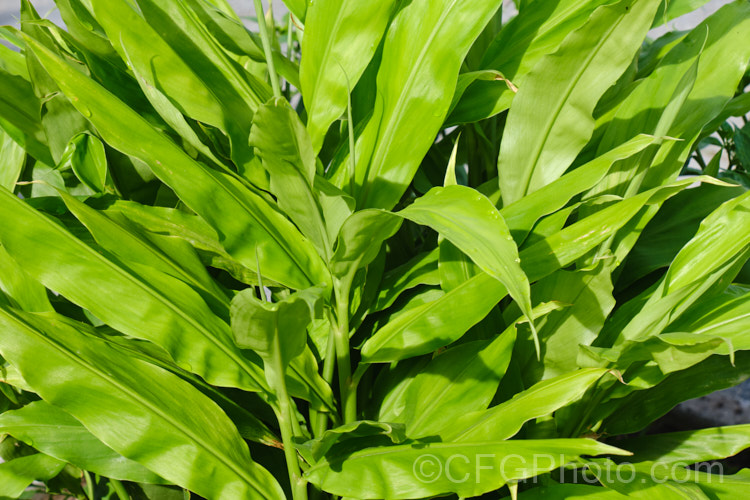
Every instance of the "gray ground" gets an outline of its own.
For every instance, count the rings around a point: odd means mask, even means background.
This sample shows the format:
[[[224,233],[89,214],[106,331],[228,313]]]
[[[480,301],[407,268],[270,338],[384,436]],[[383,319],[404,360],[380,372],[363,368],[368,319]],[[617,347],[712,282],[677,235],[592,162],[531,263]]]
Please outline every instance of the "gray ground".
[[[712,394],[708,396],[684,403],[680,407],[683,411],[711,421],[717,425],[728,425],[750,422],[750,382],[736,388]],[[657,36],[665,32],[669,29],[688,29],[698,24],[702,19],[716,11],[723,5],[728,3],[732,0],[712,0],[696,12],[673,21],[669,23],[669,27],[662,27],[653,31],[652,36]],[[20,4],[20,0],[0,0],[0,25],[17,24],[17,15]],[[31,0],[41,15],[47,15],[53,22],[61,23],[59,15],[55,9],[53,0]],[[240,16],[249,16],[254,14],[253,4],[252,0],[228,0]],[[283,4],[280,0],[275,0],[274,5],[274,11],[281,16],[285,11]],[[511,0],[504,0],[505,10],[510,16],[515,11]],[[263,4],[268,6],[268,0]]]

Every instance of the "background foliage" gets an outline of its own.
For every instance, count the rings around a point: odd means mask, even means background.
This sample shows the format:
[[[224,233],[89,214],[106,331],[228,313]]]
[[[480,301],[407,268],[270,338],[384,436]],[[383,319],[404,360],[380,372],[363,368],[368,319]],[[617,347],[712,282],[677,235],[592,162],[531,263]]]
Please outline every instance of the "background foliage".
[[[3,365],[0,400],[0,497],[23,498],[39,490],[85,498],[156,499],[189,498],[422,498],[442,495],[535,498],[739,498],[747,491],[748,471],[719,476],[688,465],[725,458],[750,447],[750,425],[646,436],[639,434],[678,403],[750,378],[750,193],[750,134],[745,115],[749,112],[750,2],[732,1],[693,30],[647,39],[649,30],[706,3],[699,0],[520,0],[518,16],[504,18],[500,0],[285,1],[292,15],[276,20],[255,0],[257,29],[248,31],[224,0],[56,0],[66,28],[57,27],[21,1],[21,30],[2,26],[0,36],[18,50],[0,45],[0,344]],[[417,467],[428,454],[442,473],[425,481]],[[604,473],[628,460],[631,480]],[[728,163],[706,156],[706,146],[719,146]],[[480,456],[493,473],[480,474]]]

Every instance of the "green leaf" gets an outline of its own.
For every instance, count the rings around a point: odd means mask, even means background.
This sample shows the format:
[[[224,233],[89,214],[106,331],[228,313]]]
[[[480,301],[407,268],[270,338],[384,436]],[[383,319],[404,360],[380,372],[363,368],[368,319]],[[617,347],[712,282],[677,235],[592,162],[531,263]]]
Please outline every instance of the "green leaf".
[[[299,451],[309,458],[311,463],[319,462],[326,454],[339,448],[351,446],[353,443],[360,444],[355,441],[365,438],[371,438],[375,436],[386,436],[393,444],[398,444],[406,440],[403,425],[370,421],[357,421],[327,430],[320,438],[303,443]]]
[[[726,202],[704,219],[697,233],[678,254],[675,258],[665,278],[665,294],[694,282],[711,272],[736,255],[744,251],[750,244],[750,191]]]
[[[384,34],[394,7],[398,2],[394,0],[387,0],[378,2],[343,0],[319,0],[311,3],[306,15],[300,70],[301,89],[307,112],[307,126],[315,152],[320,151],[327,131],[331,124],[343,114],[347,107],[348,95],[356,85],[373,56]]]
[[[666,328],[666,332],[691,332],[697,336],[701,336],[728,339],[735,349],[745,350],[749,348],[747,334],[750,330],[750,292],[746,292],[738,296],[726,293],[708,300],[697,302],[674,322]]]
[[[398,10],[385,37],[382,58],[377,77],[377,95],[374,112],[357,141],[356,154],[356,184],[361,187],[357,195],[358,207],[376,207],[390,209],[395,205],[413,178],[422,159],[432,144],[448,112],[462,62],[474,42],[499,7],[497,1],[481,0],[469,3],[452,0],[413,0]],[[337,185],[342,186],[349,183],[337,178]]]
[[[338,236],[335,252],[330,261],[329,267],[333,275],[338,278],[348,276],[352,279],[355,272],[373,261],[379,253],[383,242],[397,232],[402,222],[398,217],[393,217],[390,213],[379,210],[362,210],[354,213],[343,223]]]
[[[594,129],[593,111],[599,99],[626,69],[649,28],[660,1],[654,0],[625,0],[597,9],[586,24],[565,39],[558,51],[541,59],[521,86],[509,113],[498,161],[499,180],[504,203],[509,204],[559,178],[570,165],[589,139]],[[537,114],[538,109],[547,110],[541,115]],[[581,53],[588,55],[580,61]]]
[[[232,343],[230,327],[211,311],[201,297],[186,284],[153,268],[134,264],[128,267],[111,260],[72,235],[62,227],[3,189],[0,193],[0,209],[13,223],[0,225],[0,241],[24,270],[52,290],[65,296],[113,327],[133,337],[149,340],[165,348],[178,364],[216,385],[231,386],[257,391],[266,385],[258,360],[250,360]]]
[[[457,186],[437,187],[397,214],[414,222],[431,227],[467,255],[486,273],[501,282],[527,318],[531,318],[531,305],[529,281],[521,267],[517,248],[505,222],[495,207],[487,198],[471,188]]]
[[[643,231],[636,244],[629,253],[618,282],[619,286],[626,286],[656,270],[668,267],[679,252],[697,232],[701,221],[722,204],[744,192],[744,188],[734,188],[704,184],[697,187],[688,189],[665,202]]]
[[[35,280],[30,277],[23,269],[8,253],[4,247],[0,246],[0,289],[20,308],[26,311],[33,312],[48,312],[53,310],[52,306],[49,301],[45,287]]]
[[[48,402],[63,409],[78,420],[95,436],[112,449],[145,466],[164,478],[206,497],[218,497],[225,495],[241,498],[284,498],[281,488],[266,470],[252,462],[246,445],[231,422],[215,404],[190,385],[176,376],[145,362],[112,349],[106,342],[83,332],[86,327],[53,314],[35,315],[1,309],[0,319],[4,332],[0,345],[1,354],[17,367],[29,384]]]
[[[406,263],[385,273],[382,279],[375,305],[370,309],[374,311],[381,311],[391,306],[403,292],[421,285],[436,285],[440,284],[437,259],[438,250],[427,252],[419,254]]]
[[[678,176],[693,147],[695,141],[705,126],[711,123],[714,118],[722,113],[724,107],[734,95],[750,61],[750,47],[742,42],[750,37],[750,6],[745,2],[731,2],[706,19],[691,32],[689,43],[705,45],[700,61],[696,81],[686,103],[680,110],[669,132],[669,136],[683,138],[684,141],[664,145],[658,153],[644,180],[644,187],[648,188],[663,184],[665,180],[671,180]]]
[[[738,385],[750,377],[750,355],[744,351],[736,353],[734,366],[731,364],[727,356],[712,356],[695,366],[670,374],[654,387],[643,391],[636,391],[613,402],[614,407],[601,407],[600,411],[612,412],[602,426],[603,431],[614,435],[637,432],[665,414],[680,402],[700,397],[713,392]]]
[[[503,207],[500,212],[517,242],[521,244],[526,235],[540,218],[564,207],[573,197],[590,189],[600,182],[615,162],[632,156],[660,140],[655,137],[643,134],[637,136],[564,175],[551,183],[509,205]]]
[[[535,360],[531,349],[529,339],[525,339],[526,350],[523,354],[516,349],[515,359],[521,363],[525,381],[536,381],[550,378],[574,371],[578,368],[577,359],[580,345],[590,345],[595,340],[605,321],[615,305],[609,267],[600,265],[596,269],[587,272],[582,270],[572,271],[560,270],[537,283],[532,288],[532,296],[535,303],[553,300],[571,305],[559,311],[554,311],[539,321],[538,332],[543,347],[540,363]],[[523,365],[524,355],[527,362]]]
[[[26,163],[26,151],[18,144],[0,127],[0,158],[3,158],[3,165],[0,169],[0,187],[8,190],[13,191]]]
[[[242,80],[236,70],[228,69],[229,63],[226,56],[204,39],[208,36],[197,28],[184,7],[170,1],[163,2],[157,7],[147,0],[140,0],[138,4],[146,18],[141,17],[125,0],[116,0],[112,2],[93,0],[92,4],[96,19],[105,31],[120,55],[138,74],[141,87],[154,87],[167,96],[185,115],[218,128],[226,133],[231,140],[232,158],[239,167],[250,161],[251,153],[247,145],[247,137],[254,111],[270,96],[270,90],[261,96],[249,88],[247,82]],[[179,32],[182,28],[192,35],[189,57],[175,40],[182,40],[182,46],[186,45]],[[169,21],[164,20],[166,15],[170,16]]]
[[[660,136],[668,134],[674,123],[676,117],[694,86],[704,45],[700,43],[701,32],[695,32],[674,48],[662,59],[654,72],[636,84],[624,100],[617,107],[604,131],[597,151],[602,152],[631,138],[636,134],[645,132]],[[645,171],[650,165],[658,148],[654,147],[640,154],[620,162],[609,174],[604,182],[598,184],[587,196],[592,196],[604,193],[623,195],[638,192]],[[703,40],[704,44],[708,35],[704,31]]]
[[[0,464],[0,496],[10,498],[19,498],[33,481],[38,480],[47,480],[56,476],[64,468],[65,463],[57,459],[41,453],[40,453],[17,458]]]
[[[249,142],[256,150],[271,178],[270,191],[276,196],[279,206],[312,242],[321,256],[328,260],[332,245],[329,239],[326,222],[314,185],[316,173],[316,160],[310,138],[297,114],[284,99],[278,98],[270,101],[259,108],[250,135]]]
[[[472,442],[486,440],[500,441],[510,438],[520,430],[524,423],[532,419],[550,415],[555,411],[581,398],[588,388],[598,381],[608,371],[600,368],[586,368],[571,372],[540,382],[517,394],[510,400],[486,410],[469,413],[453,422],[452,431],[444,437],[447,442]]]
[[[93,191],[99,193],[114,192],[111,178],[109,174],[104,146],[98,138],[89,134],[83,133],[72,138],[62,156],[58,168],[70,167],[81,182]]]
[[[497,489],[509,482],[535,476],[554,469],[582,455],[628,454],[622,450],[591,440],[579,439],[507,441],[495,441],[484,438],[481,442],[466,444],[443,443],[411,444],[370,448],[328,457],[305,472],[306,479],[324,490],[337,495],[361,498],[420,498],[454,492],[463,497],[477,496]],[[534,462],[533,456],[544,458]]]
[[[710,1],[708,0],[670,0],[661,5],[654,21],[654,27],[659,26],[690,12],[697,10]]]
[[[46,164],[51,165],[55,164],[49,149],[47,137],[41,122],[40,112],[42,104],[35,94],[30,82],[24,57],[22,71],[17,68],[5,68],[0,65],[0,126],[10,137],[33,157]]]
[[[308,4],[308,0],[283,0],[283,2],[294,16],[301,21],[305,21]]]
[[[256,298],[254,289],[250,288],[239,292],[232,301],[232,328],[235,341],[242,349],[251,349],[258,353],[264,360],[279,359],[284,368],[296,357],[302,353],[306,344],[307,334],[307,327],[314,318],[319,318],[322,313],[319,309],[322,289],[314,288],[295,293],[280,302],[272,303]]]
[[[516,336],[515,323],[491,342],[485,341],[477,341],[461,344],[438,355],[414,378],[406,392],[405,410],[402,417],[406,426],[407,436],[411,438],[421,438],[440,434],[445,429],[451,429],[457,419],[468,412],[483,410],[488,407],[509,364]]]
[[[116,149],[142,160],[192,208],[216,229],[227,252],[251,269],[255,269],[258,262],[269,279],[300,289],[329,281],[322,262],[313,248],[283,215],[259,192],[227,174],[210,169],[192,159],[175,144],[159,133],[131,108],[33,40],[28,39],[27,43],[73,103],[97,128],[103,139]],[[230,212],[234,217],[225,217]]]
[[[485,317],[508,292],[501,283],[485,272],[473,277],[434,301],[422,304],[399,315],[374,334],[362,347],[363,360],[370,363],[394,361],[430,352],[460,338],[466,331]],[[615,234],[647,204],[662,202],[691,184],[693,180],[689,179],[618,202],[555,233],[538,241],[521,251],[521,267],[531,281],[536,281],[570,264]],[[384,212],[362,211],[381,218]]]
[[[402,312],[393,318],[364,343],[361,352],[363,361],[368,363],[387,362],[405,359],[430,352],[449,344],[459,338],[487,315],[508,292],[502,283],[485,273],[481,273],[436,299]]]
[[[51,166],[59,162],[65,149],[74,136],[87,131],[88,127],[87,121],[72,105],[66,96],[60,93],[56,84],[33,54],[27,53],[26,59],[31,83],[35,93],[41,100],[41,108],[37,114],[41,121],[54,163],[48,164]],[[32,36],[46,47],[69,61],[81,71],[88,73],[88,69],[65,47],[65,34],[59,28],[41,19],[29,0],[22,0],[21,5],[21,22],[22,32]]]
[[[617,441],[617,445],[633,453],[632,461],[647,461],[664,463],[668,464],[679,463],[689,464],[730,457],[750,447],[750,425],[737,425],[680,432],[675,432],[623,439]]]
[[[0,415],[0,432],[8,434],[19,440],[24,442],[45,454],[83,469],[115,479],[155,484],[162,484],[164,480],[141,465],[123,457],[109,448],[96,438],[77,420],[64,411],[43,401],[36,401],[18,410],[9,411]]]

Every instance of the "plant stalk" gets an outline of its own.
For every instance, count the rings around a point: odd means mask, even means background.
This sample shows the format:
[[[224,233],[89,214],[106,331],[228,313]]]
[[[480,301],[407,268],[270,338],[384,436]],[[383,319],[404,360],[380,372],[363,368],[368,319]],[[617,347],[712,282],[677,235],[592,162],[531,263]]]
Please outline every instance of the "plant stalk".
[[[330,385],[332,385],[336,359],[336,354],[335,333],[331,331],[328,338],[326,350],[326,356],[323,365],[322,378]],[[323,413],[318,413],[317,421],[313,423],[313,432],[315,437],[320,437],[326,431],[328,418],[327,414]],[[334,326],[337,324],[333,315],[329,313],[329,323],[333,326],[333,330],[338,327]]]
[[[263,9],[262,0],[254,0],[254,3],[258,25],[268,69],[274,96],[277,98],[283,97],[281,91],[278,78],[273,60],[273,56],[271,42],[267,25],[265,19],[265,14]]]
[[[86,495],[89,500],[96,500],[95,493],[95,486],[90,472],[84,470],[83,472],[85,480],[86,485],[85,490]]]
[[[302,478],[301,471],[294,442],[293,417],[290,400],[284,375],[284,366],[280,354],[280,348],[277,346],[274,360],[275,390],[278,400],[278,410],[277,417],[280,429],[283,445],[285,458],[294,500],[307,500],[307,488],[306,483]],[[278,337],[275,343],[279,343]]]
[[[110,484],[120,500],[130,500],[130,497],[121,481],[114,479],[109,478],[109,482]]]
[[[349,334],[349,287],[350,279],[346,279],[346,284],[342,284],[339,280],[334,288],[336,293],[337,311],[337,325],[334,329],[334,337],[340,395],[344,423],[349,423],[357,420],[356,393],[352,386]]]

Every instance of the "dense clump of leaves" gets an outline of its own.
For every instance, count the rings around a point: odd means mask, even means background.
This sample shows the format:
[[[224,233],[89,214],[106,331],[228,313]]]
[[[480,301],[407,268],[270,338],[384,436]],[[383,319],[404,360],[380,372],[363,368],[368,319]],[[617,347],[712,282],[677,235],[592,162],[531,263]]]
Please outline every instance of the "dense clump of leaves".
[[[421,498],[444,495],[532,498],[741,498],[750,480],[747,470],[727,476],[688,465],[732,456],[750,446],[750,425],[642,437],[636,436],[678,403],[750,378],[750,205],[747,125],[726,120],[749,113],[750,2],[731,2],[693,29],[647,40],[650,29],[700,6],[706,1],[654,0],[521,0],[517,15],[503,14],[500,0],[287,0],[290,15],[280,27],[257,0],[256,30],[248,30],[224,0],[57,0],[65,30],[40,17],[28,0],[21,0],[21,29],[1,27],[0,74],[0,349],[3,363],[0,402],[0,497],[23,498],[33,488],[85,498],[305,498],[312,494],[360,498]],[[710,143],[728,150],[729,167],[703,156]]]

